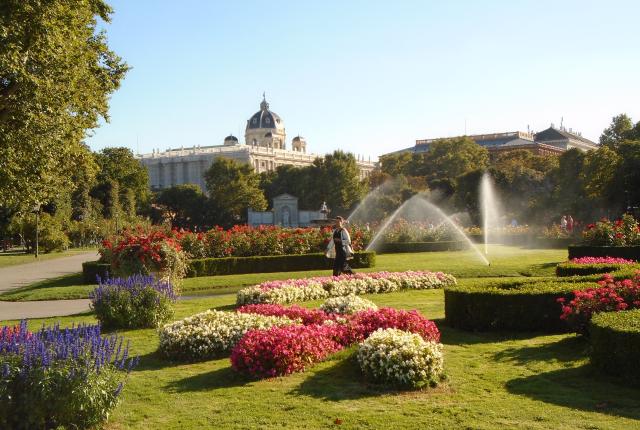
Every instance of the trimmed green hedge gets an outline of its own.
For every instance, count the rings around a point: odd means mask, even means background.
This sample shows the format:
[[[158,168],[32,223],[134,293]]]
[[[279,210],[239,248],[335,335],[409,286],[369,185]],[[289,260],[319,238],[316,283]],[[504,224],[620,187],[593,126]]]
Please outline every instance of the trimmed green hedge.
[[[552,279],[537,281],[490,282],[486,285],[473,287],[455,286],[445,288],[445,318],[448,326],[475,331],[505,330],[518,331],[564,332],[568,330],[567,322],[560,320],[561,306],[557,301],[558,297],[572,298],[574,290],[597,287],[596,282],[585,282],[584,278],[568,278],[560,281]]]
[[[604,373],[620,377],[634,385],[640,385],[640,336],[640,310],[630,310],[630,311],[598,313],[592,317],[589,328],[591,347],[591,363]]]
[[[381,253],[403,253],[426,252],[449,251],[455,251],[467,249],[469,246],[466,241],[442,241],[440,242],[409,242],[385,243],[380,246],[378,252]]]
[[[569,259],[584,257],[613,257],[629,259],[639,261],[640,259],[640,246],[598,246],[578,245],[568,246]]]
[[[252,273],[282,272],[325,269],[329,270],[332,266],[332,260],[328,259],[321,253],[314,254],[292,255],[241,257],[211,258],[190,260],[188,264],[187,277],[192,277],[222,275]],[[352,268],[366,268],[375,266],[375,251],[356,252],[353,259],[349,263]]]
[[[618,272],[622,271],[632,273],[636,270],[640,269],[640,265],[620,264],[608,264],[604,263],[598,264],[578,264],[567,262],[557,264],[556,270],[556,274],[558,277],[577,276],[585,276],[599,274]]]
[[[100,276],[102,278],[106,278],[110,270],[110,264],[97,261],[90,261],[82,263],[83,280],[85,284],[93,284],[97,283],[97,276]]]

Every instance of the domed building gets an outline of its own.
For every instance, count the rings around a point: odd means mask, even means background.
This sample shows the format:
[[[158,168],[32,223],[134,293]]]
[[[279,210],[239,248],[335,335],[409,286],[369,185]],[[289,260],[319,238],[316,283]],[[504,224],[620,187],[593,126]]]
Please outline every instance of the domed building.
[[[157,149],[150,153],[136,156],[148,170],[151,187],[157,190],[177,185],[190,183],[199,185],[205,191],[204,174],[217,157],[223,157],[249,164],[259,173],[275,170],[280,165],[290,165],[301,167],[311,165],[319,155],[307,153],[307,141],[299,135],[291,140],[291,150],[287,149],[285,128],[283,119],[271,109],[263,93],[260,109],[247,120],[244,143],[239,142],[238,138],[231,134],[224,138],[222,145],[183,147],[161,151]],[[358,155],[357,164],[360,169],[360,177],[365,178],[374,169],[374,163]]]

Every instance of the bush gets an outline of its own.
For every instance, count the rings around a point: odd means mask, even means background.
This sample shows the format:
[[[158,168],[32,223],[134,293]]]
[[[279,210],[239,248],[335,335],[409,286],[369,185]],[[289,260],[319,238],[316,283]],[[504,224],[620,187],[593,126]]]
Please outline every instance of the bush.
[[[583,257],[582,261],[594,261],[591,263],[582,263],[580,259],[576,259],[561,263],[556,266],[556,274],[558,277],[577,276],[582,276],[615,272],[627,269],[640,269],[640,266],[636,265],[634,261],[608,257]],[[620,262],[621,260],[627,262]],[[585,260],[586,258],[590,260]]]
[[[377,305],[371,301],[354,295],[350,295],[348,296],[328,298],[321,306],[322,311],[328,314],[349,315],[365,310],[370,310],[368,309],[376,310],[378,309]]]
[[[266,273],[325,269],[329,270],[332,266],[332,260],[326,258],[323,253],[316,254],[259,256],[251,257],[237,257],[217,258],[195,259],[188,262],[187,277],[211,276],[250,273]],[[367,251],[365,252],[355,252],[353,260],[349,260],[352,268],[367,268],[375,266],[375,252]]]
[[[237,309],[237,312],[270,316],[286,317],[292,320],[300,320],[303,325],[320,324],[325,323],[323,322],[332,318],[322,310],[305,308],[295,305],[287,307],[277,304],[251,304],[249,305],[245,305]]]
[[[121,370],[131,370],[138,360],[128,359],[128,347],[123,346],[123,338],[115,336],[105,338],[101,336],[99,326],[84,325],[68,329],[61,329],[57,326],[44,328],[37,333],[29,333],[24,320],[18,328],[3,327],[0,332],[0,429],[91,428],[102,423],[116,404],[124,383]]]
[[[611,221],[607,219],[603,219],[597,223],[588,225],[583,233],[583,244],[593,246],[636,246],[640,245],[640,227],[638,223],[632,215],[626,214],[620,219],[615,221]]]
[[[483,286],[475,287],[466,287],[458,286],[445,288],[445,317],[447,325],[457,328],[476,331],[499,330],[526,331],[565,332],[569,328],[566,322],[560,319],[561,305],[556,301],[560,296],[568,300],[573,299],[574,291],[597,287],[597,283],[578,278],[574,279],[536,281],[490,282]]]
[[[216,357],[231,350],[247,331],[255,329],[266,329],[272,327],[292,324],[295,322],[285,317],[266,316],[255,314],[215,311],[209,310],[166,325],[161,329],[159,335],[160,339],[159,350],[162,354],[171,359],[191,361]]]
[[[91,308],[96,312],[96,317],[105,328],[155,328],[169,320],[173,315],[173,304],[177,299],[172,285],[167,281],[156,280],[153,276],[133,275],[126,278],[113,278],[99,281],[99,286],[88,296],[91,300]]]
[[[611,275],[605,275],[596,287],[574,292],[574,297],[570,300],[563,297],[557,300],[562,306],[562,310],[561,319],[566,320],[575,332],[582,334],[588,334],[587,330],[589,322],[593,314],[600,312],[613,312],[636,308],[640,308],[640,275],[636,275],[633,279],[627,279],[620,281],[615,281]]]
[[[309,366],[316,363],[342,348],[340,344],[333,340],[333,330],[330,326],[314,325],[295,325],[282,327],[274,327],[264,330],[252,330],[246,333],[234,348],[231,354],[231,361],[233,369],[242,373],[261,378],[287,375],[296,372],[303,371]]]
[[[363,373],[369,378],[375,381],[395,386],[411,388],[419,388],[425,386],[435,386],[443,379],[444,373],[442,345],[431,341],[426,341],[417,334],[405,332],[397,329],[379,329],[373,333],[358,347],[357,358]]]
[[[351,295],[384,293],[409,289],[433,289],[455,284],[456,280],[453,276],[439,272],[386,272],[360,273],[353,275],[346,275],[284,280],[286,281],[270,281],[240,290],[237,294],[237,304],[241,305],[253,303],[277,303],[284,304],[299,301],[303,301]]]
[[[604,373],[621,377],[633,385],[640,385],[640,346],[640,310],[630,310],[632,311],[600,313],[593,316],[589,326],[591,349],[591,363]]]
[[[105,263],[98,261],[90,261],[82,263],[83,280],[85,284],[94,284],[98,282],[98,278],[108,278],[111,267],[110,263]]]
[[[437,242],[396,242],[384,243],[377,247],[379,253],[404,253],[427,252],[454,251],[464,250],[470,247],[466,241],[439,241]]]
[[[603,246],[581,245],[568,246],[569,259],[573,259],[583,257],[614,257],[627,259],[631,260],[640,261],[640,246]]]

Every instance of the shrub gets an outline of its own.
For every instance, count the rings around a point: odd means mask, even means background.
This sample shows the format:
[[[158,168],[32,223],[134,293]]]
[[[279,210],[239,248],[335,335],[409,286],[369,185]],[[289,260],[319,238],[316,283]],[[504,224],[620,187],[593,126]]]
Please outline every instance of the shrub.
[[[448,326],[475,331],[498,330],[529,331],[562,332],[569,330],[567,323],[559,318],[561,307],[557,300],[560,296],[570,301],[575,291],[595,287],[597,283],[578,278],[574,279],[569,278],[561,280],[493,282],[480,286],[458,286],[445,288],[445,318]]]
[[[560,318],[567,321],[575,332],[586,335],[589,322],[593,314],[599,312],[613,312],[636,308],[640,308],[640,275],[636,275],[635,279],[627,279],[620,281],[615,281],[610,275],[606,275],[598,282],[599,286],[597,287],[574,291],[574,297],[569,300],[563,297],[556,299],[562,306],[562,313]]]
[[[166,325],[160,330],[159,352],[171,359],[191,361],[216,357],[231,350],[240,339],[247,331],[255,329],[265,329],[275,326],[289,325],[295,323],[288,318],[244,313],[214,311],[209,310]]]
[[[287,307],[277,304],[251,304],[249,305],[245,305],[237,309],[237,312],[253,314],[258,314],[268,316],[274,316],[285,317],[294,320],[300,320],[303,325],[320,324],[327,320],[331,319],[331,317],[321,310],[304,308],[296,305]]]
[[[123,345],[123,339],[115,335],[107,338],[101,336],[99,326],[82,325],[68,329],[61,329],[57,326],[44,328],[33,334],[28,332],[24,320],[18,329],[3,326],[0,337],[0,428],[12,429],[55,428],[88,428],[96,426],[105,421],[110,411],[115,407],[124,383],[121,370],[130,371],[138,359],[128,359],[128,347]]]
[[[594,315],[589,326],[591,349],[591,363],[602,372],[621,377],[633,385],[640,385],[640,368],[638,364],[640,360],[640,310],[629,310],[631,311],[601,313]]]
[[[97,261],[82,262],[83,282],[86,284],[93,284],[97,283],[98,278],[108,278],[111,267],[109,263],[105,263]]]
[[[376,304],[369,300],[353,295],[348,296],[329,298],[321,305],[321,309],[328,314],[333,314],[348,315],[368,309],[377,310],[378,308]]]
[[[284,304],[299,301],[303,301],[350,295],[384,293],[409,289],[426,289],[439,288],[449,285],[453,285],[457,282],[453,276],[439,272],[388,272],[360,273],[353,275],[343,275],[336,277],[320,277],[267,282],[240,290],[237,294],[237,301],[238,305],[254,303],[277,303]]]
[[[246,333],[234,348],[231,355],[231,362],[234,370],[256,377],[270,377],[286,375],[299,371],[303,371],[309,366],[323,359],[332,353],[341,349],[341,345],[332,339],[333,331],[330,326],[314,325],[307,326],[294,325],[283,327],[274,327],[264,330],[252,330]]]
[[[588,225],[583,233],[583,242],[585,245],[606,246],[635,246],[640,245],[640,227],[638,223],[632,215],[626,214],[620,219],[615,221],[611,221],[607,219],[603,219],[597,223]]]
[[[92,309],[96,312],[96,317],[105,328],[152,328],[157,327],[169,320],[173,315],[173,304],[176,300],[176,295],[170,281],[156,280],[153,276],[133,275],[126,278],[111,278],[104,281],[99,279],[99,285],[90,295]]]
[[[444,375],[442,345],[438,343],[424,340],[420,335],[396,329],[379,329],[373,333],[363,342],[358,346],[357,359],[364,374],[369,378],[375,381],[400,387],[417,388],[425,386],[435,386],[441,381]]]

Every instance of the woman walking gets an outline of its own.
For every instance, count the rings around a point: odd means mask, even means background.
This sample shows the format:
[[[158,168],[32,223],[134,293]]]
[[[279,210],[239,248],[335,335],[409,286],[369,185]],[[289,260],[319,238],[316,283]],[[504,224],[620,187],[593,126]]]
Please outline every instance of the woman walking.
[[[354,274],[347,261],[353,258],[353,250],[351,246],[351,241],[349,233],[346,228],[343,228],[344,220],[341,216],[336,217],[335,228],[333,232],[332,239],[329,243],[326,254],[328,258],[334,258],[333,272],[333,276],[338,276],[343,273],[350,274]]]

